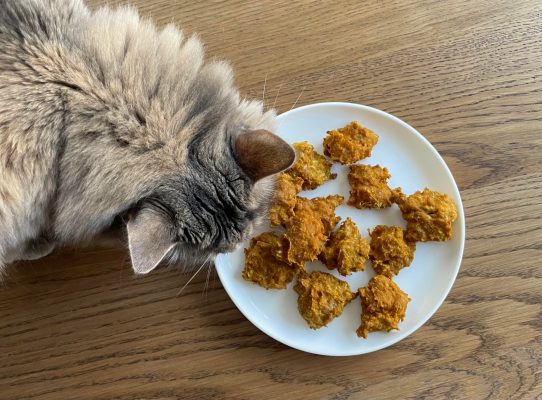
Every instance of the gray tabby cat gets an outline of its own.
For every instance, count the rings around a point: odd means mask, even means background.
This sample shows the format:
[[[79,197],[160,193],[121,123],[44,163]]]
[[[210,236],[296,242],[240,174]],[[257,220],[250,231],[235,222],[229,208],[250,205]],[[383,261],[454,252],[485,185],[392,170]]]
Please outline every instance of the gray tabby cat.
[[[88,241],[121,219],[125,222],[133,268],[138,273],[148,273],[168,256],[182,263],[194,263],[218,253],[231,250],[248,235],[252,226],[265,213],[274,181],[273,175],[290,166],[296,156],[291,147],[272,133],[274,112],[263,112],[261,102],[241,100],[233,85],[230,67],[222,62],[204,63],[202,46],[195,36],[184,40],[181,32],[170,24],[160,31],[130,8],[89,10],[80,0],[1,0],[0,11],[0,267],[15,260],[40,258],[61,245]]]

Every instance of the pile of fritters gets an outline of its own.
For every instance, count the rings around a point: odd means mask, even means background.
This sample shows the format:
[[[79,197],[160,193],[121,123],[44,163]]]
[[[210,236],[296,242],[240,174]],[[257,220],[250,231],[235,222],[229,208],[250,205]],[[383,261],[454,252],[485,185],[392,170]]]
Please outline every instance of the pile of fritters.
[[[284,288],[293,278],[297,272],[303,270],[305,262],[315,261],[324,248],[329,236],[341,219],[335,215],[335,210],[344,200],[343,196],[335,195],[310,199],[297,196],[303,188],[313,188],[336,176],[330,172],[331,163],[323,156],[317,153],[311,145],[306,142],[293,144],[298,154],[296,162],[288,171],[281,173],[278,177],[274,200],[269,212],[269,218],[272,226],[280,225],[285,228],[285,232],[280,236],[280,240],[283,245],[283,251],[276,261],[272,259],[276,253],[265,252],[262,258],[262,241],[253,241],[245,253],[245,267],[243,273],[244,279],[257,283],[266,288]],[[272,269],[281,267],[281,272],[276,274],[271,273]],[[267,267],[259,266],[256,260],[268,263]],[[281,274],[280,284],[277,284],[277,274]],[[285,269],[284,264],[289,265],[291,269]]]
[[[366,338],[369,332],[398,329],[398,324],[404,319],[409,298],[392,280],[403,269],[412,263],[417,242],[450,240],[452,236],[452,224],[458,216],[455,205],[447,195],[425,189],[408,196],[402,193],[400,188],[392,189],[387,185],[391,176],[386,167],[357,164],[352,164],[371,155],[372,148],[378,143],[378,135],[355,121],[342,128],[328,131],[323,143],[324,154],[332,160],[349,166],[348,180],[351,188],[347,204],[360,209],[375,209],[391,207],[395,202],[398,206],[406,223],[405,231],[401,227],[378,225],[369,231],[369,240],[362,237],[355,223],[349,217],[339,226],[341,218],[335,214],[335,209],[345,201],[339,194],[311,199],[298,196],[301,190],[311,190],[336,177],[327,158],[319,153],[307,142],[294,143],[298,158],[292,167],[278,176],[275,197],[269,212],[270,225],[283,229],[282,233],[267,232],[253,238],[245,252],[244,278],[268,289],[284,289],[297,276],[294,289],[298,295],[298,310],[311,329],[320,329],[341,314],[348,303],[359,294],[362,305],[361,324],[357,331],[358,336]],[[343,277],[362,270],[369,259],[376,274],[364,288],[352,293],[348,284],[329,273],[315,271],[311,273],[305,272],[305,263],[319,259],[329,270],[336,270]]]

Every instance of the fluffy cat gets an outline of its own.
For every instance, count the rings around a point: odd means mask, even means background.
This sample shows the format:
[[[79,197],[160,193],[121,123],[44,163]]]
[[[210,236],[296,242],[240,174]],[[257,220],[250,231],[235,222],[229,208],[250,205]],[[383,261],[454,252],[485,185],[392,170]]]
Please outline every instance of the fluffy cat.
[[[125,222],[132,263],[135,273],[148,273],[168,256],[184,263],[198,262],[219,252],[230,251],[248,235],[252,226],[266,211],[275,174],[289,167],[296,156],[292,148],[272,133],[275,114],[271,111],[263,112],[261,102],[242,100],[233,85],[231,68],[223,62],[204,63],[202,45],[196,37],[183,38],[182,32],[170,24],[160,31],[130,8],[89,10],[80,0],[3,0],[0,9],[0,267],[15,260],[40,258],[61,245],[88,241],[121,218]]]

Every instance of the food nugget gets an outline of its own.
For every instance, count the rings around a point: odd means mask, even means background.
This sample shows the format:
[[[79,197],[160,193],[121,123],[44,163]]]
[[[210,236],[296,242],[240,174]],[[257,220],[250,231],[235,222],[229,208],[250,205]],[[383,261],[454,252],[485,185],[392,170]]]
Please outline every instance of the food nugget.
[[[245,249],[245,266],[242,275],[245,280],[254,282],[265,288],[284,289],[292,280],[300,268],[291,265],[285,261],[286,248],[287,244],[283,236],[278,236],[270,232],[266,232],[253,238],[250,243],[249,248]]]
[[[398,205],[407,224],[405,239],[409,241],[418,241],[422,242],[431,241],[444,241],[452,238],[452,223],[457,219],[457,211],[454,203],[448,195],[425,188],[422,192],[418,191],[409,196],[404,195],[398,188],[394,192],[394,200]]]
[[[355,223],[348,217],[337,231],[331,233],[330,238],[321,254],[318,258],[325,264],[328,269],[337,269],[340,274],[344,276],[350,275],[353,272],[364,270],[364,264],[369,256],[369,244],[367,240],[363,239]]]
[[[376,275],[371,279],[366,287],[359,289],[362,307],[361,324],[356,332],[359,337],[367,338],[368,332],[379,331],[390,331],[393,329],[398,329],[398,324],[404,319],[406,311],[407,305],[410,299],[392,280],[383,275]]]
[[[324,156],[317,153],[311,144],[305,141],[305,142],[294,143],[293,146],[297,153],[297,159],[293,166],[287,171],[290,175],[303,179],[303,183],[302,187],[304,190],[313,189],[327,181],[335,178],[336,174],[331,174],[331,164]]]
[[[392,206],[392,192],[387,183],[388,179],[391,177],[387,168],[383,168],[378,165],[374,166],[364,165],[351,165],[348,178],[351,188],[348,204],[360,209],[375,208],[384,208]]]
[[[296,207],[310,207],[313,211],[319,215],[321,220],[324,225],[324,233],[328,236],[340,221],[340,217],[335,215],[335,209],[344,202],[344,197],[337,195],[332,195],[324,197],[317,197],[310,199],[302,198],[298,198]]]
[[[294,177],[286,173],[281,173],[278,178],[274,199],[269,212],[269,218],[272,226],[283,225],[293,216],[298,193],[301,191],[303,180],[298,177]]]
[[[335,209],[339,204],[343,202],[344,198],[338,195],[309,199],[298,197],[294,212],[294,217],[289,220],[285,225],[286,229],[286,238],[289,244],[287,255],[287,261],[297,265],[302,265],[303,263],[315,260],[322,251],[330,233],[340,221],[340,217],[335,215]]]
[[[311,329],[318,329],[326,325],[342,313],[346,304],[356,297],[357,293],[352,293],[347,282],[342,281],[327,273],[315,271],[310,274],[303,273],[298,276],[298,280],[294,288],[298,295],[298,310]]]
[[[389,227],[382,225],[377,225],[370,233],[371,240],[370,247],[370,258],[372,262],[373,269],[379,274],[384,275],[390,278],[398,274],[401,269],[410,265],[413,260],[415,248],[416,248],[415,242],[407,242],[404,238],[404,232],[400,227],[394,226]]]
[[[306,262],[315,260],[322,250],[327,239],[324,226],[320,217],[310,206],[305,206],[303,202],[302,205],[296,205],[293,218],[288,221],[285,226],[286,230],[285,236],[288,241],[287,262],[297,265],[302,265]]]
[[[378,136],[371,130],[360,125],[358,122],[354,121],[342,128],[335,130],[328,131],[323,143],[324,150],[324,154],[329,157],[334,161],[344,164],[352,164],[371,155],[372,148],[378,143]]]

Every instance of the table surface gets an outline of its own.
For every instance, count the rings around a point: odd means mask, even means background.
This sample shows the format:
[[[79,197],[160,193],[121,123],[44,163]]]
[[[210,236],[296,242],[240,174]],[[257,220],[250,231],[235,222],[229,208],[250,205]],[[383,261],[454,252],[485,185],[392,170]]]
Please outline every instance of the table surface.
[[[542,67],[542,3],[536,0],[508,1],[407,1],[328,2],[308,1],[214,1],[138,0],[133,3],[160,26],[172,21],[202,36],[209,56],[231,60],[240,89],[246,96],[261,98],[265,82],[265,104],[282,112],[296,105],[325,101],[348,101],[373,106],[396,115],[422,132],[444,157],[456,179],[464,201],[467,225],[466,250],[459,277],[443,306],[419,331],[392,347],[365,356],[334,358],[311,355],[290,349],[261,333],[234,307],[212,270],[208,286],[205,273],[195,279],[178,298],[178,291],[190,276],[178,269],[162,269],[137,280],[131,274],[126,251],[119,249],[67,250],[36,262],[10,266],[0,293],[0,399],[142,398],[225,399],[395,399],[400,398],[529,399],[542,397]],[[103,5],[106,0],[92,0],[91,7]],[[108,0],[112,6],[125,2]]]

